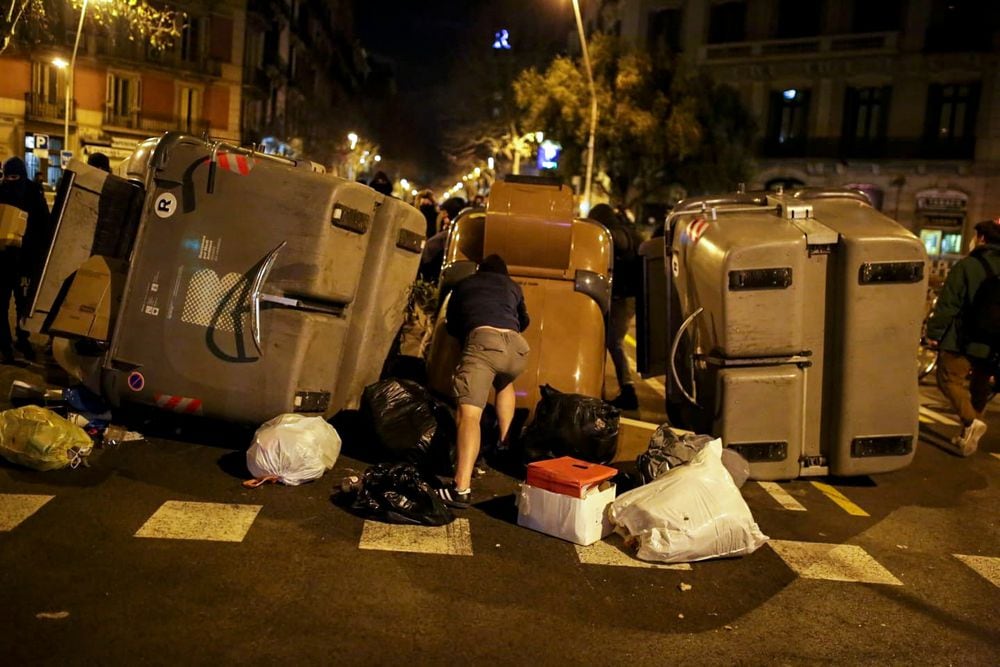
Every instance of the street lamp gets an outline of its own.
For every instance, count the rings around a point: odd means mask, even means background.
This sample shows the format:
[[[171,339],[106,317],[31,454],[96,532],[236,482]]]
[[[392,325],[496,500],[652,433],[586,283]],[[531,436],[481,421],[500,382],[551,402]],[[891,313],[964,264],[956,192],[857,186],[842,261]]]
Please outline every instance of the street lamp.
[[[75,73],[75,63],[83,26],[88,6],[89,0],[83,0],[72,54],[69,66],[66,85],[65,115],[64,122],[64,143],[63,150],[70,150],[69,122],[73,93]],[[59,66],[54,60],[54,65]],[[105,0],[94,0],[100,2]]]
[[[591,200],[591,192],[597,117],[597,100],[595,86],[589,57],[589,53],[580,10],[579,0],[572,0],[584,62],[586,68],[591,98],[591,110],[588,143],[588,152],[583,203],[581,207],[581,214],[586,216],[589,211]]]
[[[359,138],[358,134],[352,132],[347,135],[350,145],[350,150],[354,150],[356,148]]]

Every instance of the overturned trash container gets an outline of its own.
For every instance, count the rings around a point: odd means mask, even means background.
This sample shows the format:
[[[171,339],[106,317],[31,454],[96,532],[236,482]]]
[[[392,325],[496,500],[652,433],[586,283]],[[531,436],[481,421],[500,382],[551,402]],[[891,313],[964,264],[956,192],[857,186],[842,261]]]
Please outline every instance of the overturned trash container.
[[[408,289],[417,272],[425,224],[418,210],[362,185],[322,173],[322,168],[308,161],[295,161],[175,133],[144,142],[119,168],[119,176],[103,176],[79,162],[72,163],[59,196],[55,237],[36,301],[35,327],[73,340],[65,362],[111,402],[135,401],[175,412],[257,423],[284,413],[332,414],[343,408],[357,406],[363,387],[376,380],[404,315]],[[100,271],[78,272],[75,265],[93,254],[107,257]],[[85,319],[95,311],[109,314],[109,321],[94,327]],[[79,316],[67,326],[53,327],[67,308]]]
[[[449,235],[440,285],[442,298],[428,360],[428,372],[430,387],[444,395],[451,394],[451,378],[460,356],[459,342],[445,331],[445,316],[449,291],[459,280],[475,272],[478,262],[490,254],[498,254],[506,261],[511,278],[521,286],[531,323],[523,334],[531,349],[526,370],[514,381],[518,408],[522,413],[533,411],[540,398],[540,387],[547,384],[563,392],[600,398],[604,380],[605,346],[605,316],[610,303],[611,238],[605,227],[593,221],[574,218],[572,192],[567,188],[549,180],[526,177],[510,177],[493,185],[486,211],[468,209],[458,218]]]
[[[918,390],[913,348],[920,335],[926,289],[924,246],[912,233],[871,207],[860,192],[803,189],[789,194],[742,193],[727,197],[682,201],[667,221],[664,272],[648,271],[646,280],[666,282],[667,287],[651,291],[664,296],[662,304],[646,303],[646,311],[662,307],[667,316],[639,318],[639,336],[647,375],[668,369],[668,404],[686,406],[679,426],[718,436],[750,462],[751,476],[759,481],[828,474],[846,476],[893,471],[911,463],[918,434]]]

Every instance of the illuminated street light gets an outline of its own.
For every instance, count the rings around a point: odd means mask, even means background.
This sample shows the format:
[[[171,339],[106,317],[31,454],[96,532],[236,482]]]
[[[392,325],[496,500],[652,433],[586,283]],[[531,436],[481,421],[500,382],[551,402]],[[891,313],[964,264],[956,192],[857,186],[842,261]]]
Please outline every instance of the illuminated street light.
[[[373,158],[376,163],[377,163],[381,161],[382,159],[381,155],[377,154]]]
[[[70,65],[64,58],[57,57],[52,60],[52,65],[59,69],[65,69]]]
[[[494,158],[492,156],[488,157],[487,163],[488,169],[493,170],[495,167],[495,162]]]
[[[584,62],[586,68],[591,98],[591,108],[586,171],[584,193],[584,197],[581,207],[581,215],[587,215],[590,209],[596,126],[597,122],[597,101],[596,92],[586,39],[578,0],[572,0]]]
[[[415,197],[418,195],[418,190],[414,189],[411,190],[411,195]]]
[[[73,51],[69,65],[69,70],[67,75],[66,88],[65,113],[64,126],[64,145],[62,150],[70,150],[69,122],[73,92],[73,88],[75,69],[75,63],[84,21],[86,14],[89,0],[83,0],[78,27],[76,33]],[[94,1],[101,2],[106,0],[96,0]],[[58,68],[60,66],[53,61]]]
[[[350,149],[353,150],[355,149],[359,140],[359,136],[356,133],[352,132],[347,135],[347,137],[350,143]]]
[[[475,177],[479,177],[481,174],[481,168],[477,166],[473,171],[473,173]]]
[[[409,189],[410,185],[407,179],[405,178],[401,178],[399,182],[400,182],[400,186],[405,190]]]

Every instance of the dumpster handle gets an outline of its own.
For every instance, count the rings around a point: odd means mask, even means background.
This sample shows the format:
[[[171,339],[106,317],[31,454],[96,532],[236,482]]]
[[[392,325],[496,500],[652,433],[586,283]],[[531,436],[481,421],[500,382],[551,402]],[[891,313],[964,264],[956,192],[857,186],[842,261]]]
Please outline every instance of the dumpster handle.
[[[698,406],[696,398],[697,390],[694,378],[692,375],[692,391],[693,395],[687,392],[679,379],[675,362],[676,353],[681,339],[686,330],[695,319],[704,311],[704,307],[698,307],[682,324],[675,335],[671,348],[670,359],[670,367],[672,376],[674,381],[686,399],[695,406]]]
[[[282,241],[278,246],[271,250],[261,263],[251,287],[250,298],[251,331],[253,340],[259,354],[262,354],[261,347],[260,316],[260,305],[264,283],[277,258],[278,253],[287,245],[287,241]]]

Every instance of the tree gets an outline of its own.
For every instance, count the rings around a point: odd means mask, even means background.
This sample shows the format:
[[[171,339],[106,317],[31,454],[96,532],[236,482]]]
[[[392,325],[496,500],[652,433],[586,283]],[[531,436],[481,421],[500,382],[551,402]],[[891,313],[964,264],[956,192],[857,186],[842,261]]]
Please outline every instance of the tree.
[[[691,193],[732,188],[749,173],[750,148],[755,129],[750,113],[741,105],[735,91],[714,84],[706,77],[654,62],[647,54],[623,49],[616,37],[597,33],[591,41],[590,52],[597,96],[599,120],[595,141],[595,169],[604,172],[594,181],[614,203],[629,207],[646,200],[664,188],[678,183]],[[543,72],[533,68],[523,71],[513,84],[522,126],[540,129],[563,145],[561,172],[579,174],[585,155],[589,125],[590,95],[585,72],[579,60],[562,56],[555,58]]]
[[[107,30],[122,30],[130,41],[143,41],[159,51],[172,46],[180,33],[186,14],[182,11],[150,5],[146,0],[104,0],[100,2],[89,2],[87,6],[87,19],[91,24]],[[0,17],[0,55],[15,41],[27,46],[56,42],[53,36],[59,32],[50,29],[52,23],[69,24],[71,17],[66,17],[67,2],[59,0],[2,0],[7,7]],[[74,11],[82,10],[83,0],[69,0],[68,4]]]

